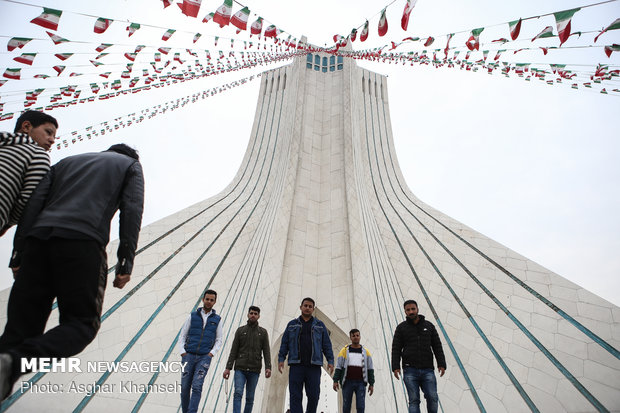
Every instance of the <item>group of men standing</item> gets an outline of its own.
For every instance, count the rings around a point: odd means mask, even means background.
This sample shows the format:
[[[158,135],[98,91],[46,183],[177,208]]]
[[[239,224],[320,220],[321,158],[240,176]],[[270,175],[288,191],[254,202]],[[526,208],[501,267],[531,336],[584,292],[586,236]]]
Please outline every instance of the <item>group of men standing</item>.
[[[361,344],[361,335],[359,329],[352,329],[349,333],[350,343],[339,351],[335,365],[329,332],[325,324],[314,316],[315,302],[311,297],[305,297],[300,304],[301,315],[288,323],[283,333],[278,354],[278,371],[283,374],[285,361],[288,357],[290,413],[303,413],[302,401],[304,387],[307,398],[306,413],[315,413],[319,402],[321,373],[325,358],[327,362],[327,369],[333,376],[333,390],[342,389],[343,413],[350,413],[354,394],[358,413],[365,411],[365,394],[373,395],[375,380],[373,361],[370,351]],[[395,378],[400,380],[402,363],[402,374],[409,400],[409,413],[419,413],[420,398],[419,389],[423,391],[429,413],[435,413],[438,409],[437,385],[434,371],[433,354],[436,359],[440,376],[445,373],[446,363],[439,336],[433,324],[419,314],[416,301],[408,300],[404,304],[406,320],[397,326],[392,345],[392,370]],[[181,387],[182,413],[193,413],[197,411],[201,396],[203,382],[212,359],[222,347],[222,325],[220,317],[213,308],[217,298],[217,292],[208,289],[202,297],[203,307],[191,313],[182,328],[179,340],[179,347],[183,362],[187,363],[182,376]],[[229,379],[231,370],[235,369],[234,380],[233,413],[240,413],[244,391],[246,395],[244,413],[250,413],[253,407],[255,391],[262,368],[263,358],[265,363],[265,378],[271,378],[271,359],[268,332],[258,325],[260,307],[249,306],[247,324],[237,329],[223,375],[223,379]]]

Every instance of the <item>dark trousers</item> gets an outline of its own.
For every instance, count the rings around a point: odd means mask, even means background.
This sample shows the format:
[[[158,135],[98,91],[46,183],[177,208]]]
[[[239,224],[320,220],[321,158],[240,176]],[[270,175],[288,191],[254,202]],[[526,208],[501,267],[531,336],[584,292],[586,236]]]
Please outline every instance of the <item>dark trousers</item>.
[[[95,240],[76,240],[57,238],[46,240],[29,238],[25,241],[22,259],[22,263],[10,293],[8,304],[7,321],[4,332],[0,339],[0,352],[8,352],[13,358],[14,374],[19,374],[20,359],[47,357],[61,358],[73,356],[83,350],[94,338],[100,326],[100,319],[107,276],[107,259],[105,250]],[[58,300],[59,325],[43,333],[52,308],[54,297]]]
[[[342,386],[343,413],[351,413],[351,408],[352,404],[353,394],[355,394],[356,402],[356,413],[364,413],[365,409],[365,399],[366,383],[362,380],[346,380]]]
[[[289,376],[290,407],[291,413],[303,413],[302,401],[303,397],[302,391],[304,386],[308,400],[306,413],[316,413],[320,392],[321,366],[304,366],[297,364],[290,365]]]

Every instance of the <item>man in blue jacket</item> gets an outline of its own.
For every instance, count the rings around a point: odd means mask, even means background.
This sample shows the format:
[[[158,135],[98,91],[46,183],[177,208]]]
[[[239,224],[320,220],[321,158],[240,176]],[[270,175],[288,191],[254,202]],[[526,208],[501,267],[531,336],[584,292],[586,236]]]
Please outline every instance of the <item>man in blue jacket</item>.
[[[216,291],[209,289],[203,295],[202,301],[203,306],[189,315],[180,332],[178,349],[182,357],[182,362],[186,363],[182,374],[181,387],[181,404],[183,413],[196,413],[200,402],[203,383],[213,358],[222,347],[222,327],[221,318],[212,307],[216,304],[217,295]]]
[[[308,297],[303,299],[300,307],[301,316],[289,322],[283,334],[280,349],[278,355],[278,368],[281,374],[288,354],[289,369],[290,413],[303,413],[302,402],[302,390],[305,385],[308,400],[306,413],[316,413],[320,392],[320,385],[321,369],[324,355],[328,363],[328,370],[331,376],[334,368],[334,357],[329,333],[324,323],[314,317],[315,301]]]

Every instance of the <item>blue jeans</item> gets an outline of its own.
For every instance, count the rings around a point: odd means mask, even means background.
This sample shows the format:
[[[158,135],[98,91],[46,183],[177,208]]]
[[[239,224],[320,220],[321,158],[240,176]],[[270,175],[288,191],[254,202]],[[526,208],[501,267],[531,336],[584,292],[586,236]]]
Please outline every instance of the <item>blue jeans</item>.
[[[357,413],[364,413],[365,409],[365,392],[366,388],[364,380],[346,380],[342,386],[343,408],[343,413],[351,413],[352,400],[354,392],[355,393],[356,401],[356,409]]]
[[[408,413],[420,413],[419,403],[420,404],[419,388],[422,388],[426,401],[428,413],[437,413],[438,409],[438,401],[436,377],[432,368],[426,369],[419,369],[411,367],[405,367],[404,370],[403,379],[407,390],[409,401]]]
[[[182,357],[182,362],[187,362],[182,374],[181,385],[181,405],[183,413],[196,413],[200,402],[202,389],[204,380],[209,368],[212,358],[208,355],[196,355],[188,353]]]
[[[306,413],[316,413],[320,392],[320,385],[321,371],[322,367],[317,365],[309,366],[303,366],[299,364],[290,365],[289,376],[290,410],[291,413],[303,413],[302,401],[303,397],[303,388],[305,385],[306,394],[308,401]]]
[[[246,398],[245,407],[243,411],[245,413],[251,413],[253,408],[255,390],[257,385],[260,373],[248,371],[235,370],[234,379],[233,413],[241,413],[242,398],[245,385]]]

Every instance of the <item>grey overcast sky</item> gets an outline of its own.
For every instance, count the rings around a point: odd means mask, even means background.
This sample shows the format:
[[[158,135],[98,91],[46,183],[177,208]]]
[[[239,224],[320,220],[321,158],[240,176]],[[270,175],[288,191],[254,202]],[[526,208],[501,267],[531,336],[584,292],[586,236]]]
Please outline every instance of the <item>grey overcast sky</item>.
[[[610,301],[620,305],[620,174],[619,93],[601,94],[596,89],[570,89],[570,81],[553,85],[537,80],[527,82],[522,78],[447,68],[362,62],[363,67],[389,76],[388,87],[395,144],[401,167],[411,189],[420,199],[460,221]],[[399,26],[405,0],[397,0],[388,7],[389,34],[380,39],[377,34],[378,13],[387,3],[372,1],[303,1],[277,2],[262,0],[243,3],[252,10],[251,22],[258,14],[297,38],[304,34],[312,44],[329,44],[334,34],[346,34],[370,19],[370,35],[367,43],[354,42],[354,49],[376,47],[411,36],[436,38],[428,50],[445,47],[447,33],[455,33],[451,47],[463,46],[472,28],[485,27],[480,39],[491,60],[497,49],[506,49],[499,61],[527,62],[549,71],[549,63],[568,64],[567,69],[581,72],[580,83],[600,63],[619,69],[620,53],[605,56],[602,47],[584,49],[574,47],[591,44],[596,33],[620,16],[620,1],[580,10],[573,19],[573,31],[585,32],[580,38],[571,37],[560,50],[550,49],[546,57],[538,46],[559,46],[558,38],[529,41],[546,26],[556,26],[552,15],[525,21],[518,41],[500,46],[490,41],[509,36],[506,22],[595,3],[584,0],[498,2],[491,0],[418,0],[406,33]],[[71,84],[82,84],[83,96],[89,96],[89,83],[106,81],[96,74],[107,70],[119,73],[128,61],[122,55],[141,43],[148,46],[135,61],[134,74],[148,67],[157,46],[215,51],[229,51],[231,36],[236,38],[235,50],[243,50],[242,40],[258,42],[229,28],[220,29],[212,23],[201,23],[202,17],[222,4],[219,0],[204,0],[197,20],[183,16],[175,5],[164,10],[159,1],[113,0],[102,2],[75,2],[67,0],[24,0],[31,4],[64,10],[57,34],[75,42],[53,45],[42,28],[29,23],[42,9],[0,0],[0,43],[5,44],[12,36],[40,38],[10,53],[0,44],[0,68],[23,67],[21,82],[10,81],[0,88],[0,100],[10,112],[15,92]],[[146,177],[145,225],[217,193],[233,178],[245,151],[253,120],[259,84],[258,80],[132,126],[51,152],[52,162],[76,153],[103,150],[113,143],[125,142],[140,150]],[[260,67],[103,101],[50,111],[60,122],[59,135],[239,79],[276,66]],[[89,63],[99,42],[115,44],[101,61],[107,64],[97,69]],[[104,34],[93,34],[94,16],[116,19]],[[31,69],[11,60],[22,52],[39,52]],[[12,231],[0,239],[0,260],[8,264]],[[61,64],[68,66],[58,79],[31,79],[37,73],[57,74],[50,67]],[[602,35],[596,46],[620,43],[620,29]],[[9,270],[0,268],[0,288],[9,287],[12,281]],[[130,38],[126,37],[128,21],[144,25]],[[178,29],[168,43],[161,40],[164,28]],[[13,130],[14,120],[0,122],[0,130]],[[63,63],[53,53],[76,53]],[[395,51],[424,50],[419,42],[408,49],[402,46]],[[607,90],[620,88],[618,80],[611,80]],[[194,32],[203,34],[196,44],[191,43]],[[70,70],[85,75],[68,79]],[[534,47],[516,54],[511,50]],[[214,46],[214,36],[220,36],[218,46]],[[482,58],[479,51],[471,60]]]

